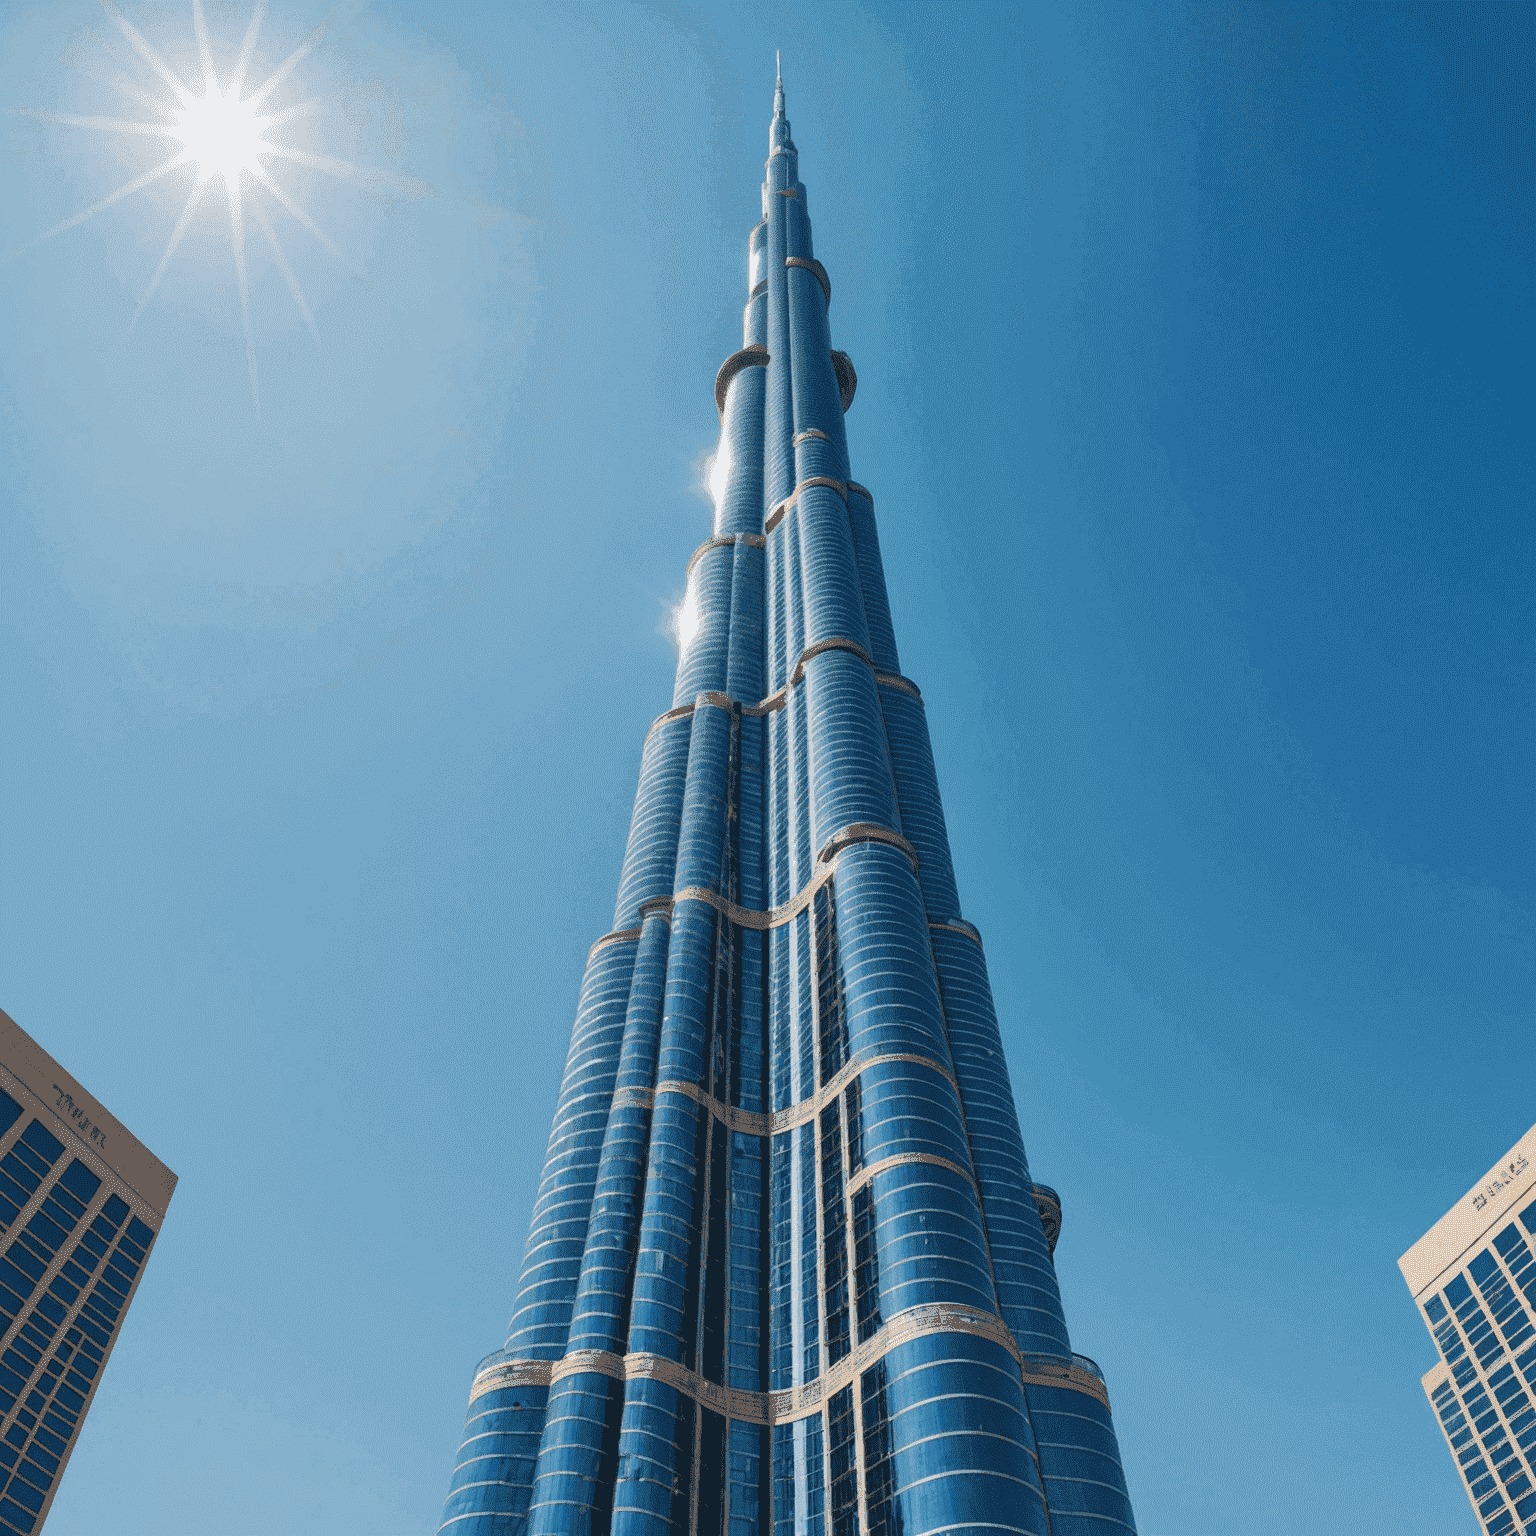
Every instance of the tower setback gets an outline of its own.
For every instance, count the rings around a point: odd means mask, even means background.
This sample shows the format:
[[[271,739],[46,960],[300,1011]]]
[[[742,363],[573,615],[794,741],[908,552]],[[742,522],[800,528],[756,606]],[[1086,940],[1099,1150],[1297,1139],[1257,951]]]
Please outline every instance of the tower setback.
[[[776,89],[760,224],[751,232],[743,343],[717,374],[721,462],[713,534],[691,558],[674,698],[647,735],[613,923],[590,953],[506,1345],[479,1366],[441,1530],[447,1536],[589,1533],[766,1536],[1015,1532],[1038,1536],[1106,1536],[1135,1530],[1102,1374],[1071,1347],[1053,1264],[1061,1203],[1029,1175],[978,932],[961,916],[921,694],[900,670],[870,492],[852,479],[843,419],[858,383],[850,360],[830,346],[831,280],[817,259],[781,82]]]

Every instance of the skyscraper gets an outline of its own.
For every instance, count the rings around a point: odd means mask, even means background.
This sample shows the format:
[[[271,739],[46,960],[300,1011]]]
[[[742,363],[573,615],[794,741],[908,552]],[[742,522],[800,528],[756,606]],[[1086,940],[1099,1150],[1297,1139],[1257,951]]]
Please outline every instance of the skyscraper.
[[[169,1203],[177,1178],[4,1013],[0,1012],[0,1344],[0,1536],[40,1532]]]
[[[1536,1126],[1397,1262],[1439,1350],[1440,1361],[1421,1379],[1486,1536],[1536,1536],[1536,1256],[1536,1131]]]
[[[506,1345],[479,1366],[441,1530],[454,1536],[612,1531],[614,1536],[1008,1532],[1084,1536],[1135,1530],[1103,1377],[1071,1349],[1052,1260],[1061,1204],[1028,1171],[978,932],[961,917],[920,690],[900,672],[870,492],[852,479],[843,420],[858,382],[849,359],[830,347],[831,279],[813,254],[807,200],[778,83],[759,223],[750,234],[743,344],[719,369],[715,530],[689,561],[674,698],[648,733],[612,927],[591,949]]]

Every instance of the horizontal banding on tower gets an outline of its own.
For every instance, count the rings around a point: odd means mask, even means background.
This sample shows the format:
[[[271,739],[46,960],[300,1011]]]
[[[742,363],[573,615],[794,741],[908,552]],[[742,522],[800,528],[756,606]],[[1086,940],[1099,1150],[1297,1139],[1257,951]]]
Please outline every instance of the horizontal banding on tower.
[[[816,856],[818,865],[828,864],[844,849],[857,843],[868,842],[882,842],[898,848],[907,856],[915,872],[918,867],[917,855],[911,844],[898,833],[874,823],[856,823],[835,833]]]
[[[775,692],[754,704],[739,703],[720,693],[712,692],[702,694],[692,703],[677,705],[659,715],[648,729],[646,739],[659,728],[694,713],[699,701],[728,710],[739,708],[744,716],[766,715],[785,708],[788,689],[804,680],[806,662],[829,650],[845,650],[855,655],[870,668],[877,684],[894,687],[907,693],[920,704],[924,702],[918,685],[903,676],[878,670],[868,652],[857,642],[833,636],[807,648],[797,660],[789,681]],[[739,534],[740,539],[750,542],[761,536]]]
[[[782,926],[804,910],[816,892],[832,878],[842,857],[852,847],[876,841],[896,847],[906,856],[915,872],[919,868],[916,852],[900,834],[874,824],[855,824],[836,832],[823,848],[822,857],[828,859],[792,899],[779,907],[767,910],[745,908],[706,887],[687,887],[669,896],[650,897],[641,907],[645,915],[670,911],[678,902],[699,901],[711,906],[738,925],[755,930],[765,930]],[[594,951],[608,944],[638,937],[638,930],[620,930],[601,937],[593,946]]]
[[[955,933],[969,939],[979,946],[983,945],[979,930],[972,924],[962,918],[952,917],[941,921],[930,921],[928,928]]]
[[[609,1351],[583,1350],[557,1361],[499,1361],[476,1375],[469,1400],[512,1386],[545,1385],[571,1375],[590,1373],[621,1381],[645,1378],[660,1380],[704,1406],[732,1419],[770,1426],[818,1414],[824,1401],[862,1376],[875,1363],[901,1345],[923,1337],[954,1332],[982,1338],[1001,1346],[1020,1368],[1024,1383],[1061,1387],[1085,1393],[1109,1408],[1108,1392],[1096,1365],[1083,1356],[1057,1357],[1023,1352],[1001,1318],[972,1307],[944,1303],[919,1305],[894,1316],[864,1342],[808,1383],[786,1390],[764,1392],[727,1388],[672,1360],[644,1351],[621,1356]]]
[[[816,1119],[822,1109],[839,1097],[852,1081],[870,1070],[898,1063],[916,1063],[933,1071],[959,1093],[959,1086],[947,1067],[933,1057],[910,1052],[884,1052],[876,1055],[854,1057],[817,1091],[787,1108],[766,1112],[745,1110],[728,1104],[704,1091],[695,1083],[669,1079],[657,1082],[653,1088],[628,1088],[615,1090],[611,1107],[652,1108],[657,1097],[669,1092],[691,1099],[731,1131],[763,1138],[793,1130]],[[945,1163],[972,1183],[971,1174],[956,1165]]]
[[[726,547],[739,543],[749,547],[764,548],[767,542],[765,535],[749,533],[736,533],[738,534],[713,536],[700,544],[690,557],[685,570],[685,582],[696,563],[703,555],[712,549]]]
[[[772,509],[765,521],[764,528],[765,534],[771,534],[787,512],[804,490],[816,486],[823,486],[834,489],[846,503],[848,487],[847,483],[823,476],[813,476],[797,483],[792,493]]]
[[[809,270],[817,278],[823,289],[828,307],[831,300],[831,286],[829,277],[821,263],[813,258],[809,259],[790,255],[785,262],[786,268],[799,267]]]

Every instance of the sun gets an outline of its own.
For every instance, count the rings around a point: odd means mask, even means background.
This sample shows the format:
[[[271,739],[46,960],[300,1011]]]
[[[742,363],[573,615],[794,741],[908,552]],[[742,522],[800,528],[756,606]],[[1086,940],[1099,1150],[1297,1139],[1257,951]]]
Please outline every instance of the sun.
[[[192,0],[192,18],[202,72],[202,95],[189,86],[111,0],[101,0],[103,9],[141,60],[154,72],[169,98],[124,82],[119,88],[150,111],[149,119],[126,120],[21,108],[19,114],[52,123],[166,140],[178,146],[161,163],[37,238],[33,246],[82,222],[106,208],[190,166],[193,182],[163,255],[133,314],[130,331],[153,297],[207,190],[220,182],[228,209],[231,251],[236,269],[252,397],[259,416],[260,398],[245,251],[247,216],[262,234],[304,320],[318,342],[314,319],[263,201],[268,197],[337,258],[342,254],[273,175],[266,162],[271,159],[296,163],[339,178],[394,182],[415,193],[427,190],[419,183],[358,167],[269,137],[290,123],[323,111],[323,103],[313,98],[271,111],[265,104],[320,42],[327,28],[320,26],[258,86],[247,93],[246,82],[268,1],[258,0],[237,57],[221,83],[201,0]]]
[[[261,164],[260,155],[270,147],[262,143],[262,125],[249,103],[221,93],[211,85],[205,95],[179,111],[177,131],[188,154],[197,161],[201,175],[220,174],[227,183],[238,179],[242,172],[254,174]]]

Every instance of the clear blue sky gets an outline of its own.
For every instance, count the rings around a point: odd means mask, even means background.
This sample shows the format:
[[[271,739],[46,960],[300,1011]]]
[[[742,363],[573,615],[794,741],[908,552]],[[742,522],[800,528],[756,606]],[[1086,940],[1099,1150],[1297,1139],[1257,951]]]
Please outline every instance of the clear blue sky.
[[[861,375],[849,426],[855,476],[874,489],[904,669],[924,688],[965,912],[983,931],[1032,1166],[1066,1204],[1058,1262],[1076,1346],[1104,1364],[1143,1536],[1473,1536],[1475,1523],[1417,1384],[1433,1357],[1394,1260],[1536,1117],[1532,329],[1536,261],[1532,6],[1455,6],[343,6],[279,99],[328,102],[288,140],[429,184],[430,195],[279,167],[347,259],[273,214],[320,331],[316,348],[263,241],[249,246],[263,415],[253,413],[223,203],[210,197],[133,334],[127,328],[186,193],[170,181],[0,265],[0,1002],[181,1175],[165,1232],[57,1502],[49,1533],[416,1536],[436,1525],[475,1360],[501,1342],[587,945],[607,927],[645,727],[669,702],[674,659],[663,621],[710,517],[697,480],[716,433],[713,371],[739,343],[747,232],[756,219],[777,46],[840,345]],[[96,7],[67,0],[0,9],[0,106],[136,116],[114,81],[154,82]],[[0,116],[0,250],[20,246],[153,163],[156,145]],[[327,14],[315,0],[272,0],[256,67],[270,69]],[[128,12],[155,44],[195,69],[190,5],[133,0]],[[250,12],[212,2],[213,42],[227,70]]]

